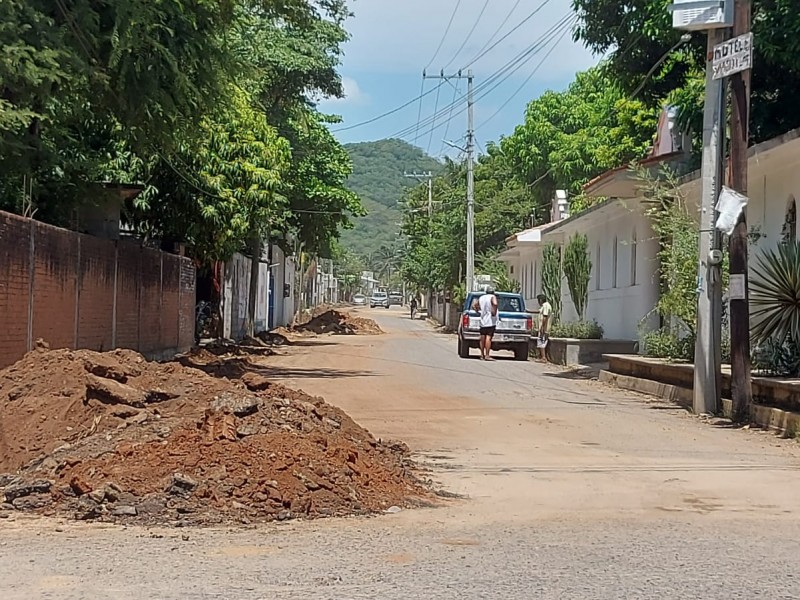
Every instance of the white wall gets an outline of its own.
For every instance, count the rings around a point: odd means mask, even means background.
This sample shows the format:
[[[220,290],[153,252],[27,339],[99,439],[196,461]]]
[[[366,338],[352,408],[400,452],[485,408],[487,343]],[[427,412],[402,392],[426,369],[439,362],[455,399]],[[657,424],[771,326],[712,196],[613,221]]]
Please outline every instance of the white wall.
[[[596,321],[604,328],[604,337],[608,339],[639,339],[640,326],[644,323],[648,327],[657,327],[658,319],[652,312],[658,299],[659,284],[657,270],[658,242],[646,218],[639,209],[626,208],[622,202],[610,205],[605,214],[587,214],[586,218],[575,221],[563,234],[566,241],[577,230],[587,235],[589,251],[592,263],[592,274],[589,286],[589,298],[586,310],[586,319]],[[562,321],[577,320],[577,313],[570,297],[567,283],[562,281]]]
[[[250,283],[251,259],[243,255],[236,253],[225,265],[222,296],[223,336],[232,339],[240,339],[245,336]],[[255,331],[259,332],[266,329],[268,305],[269,273],[268,265],[262,263],[259,267],[259,281],[257,297],[255,320]]]

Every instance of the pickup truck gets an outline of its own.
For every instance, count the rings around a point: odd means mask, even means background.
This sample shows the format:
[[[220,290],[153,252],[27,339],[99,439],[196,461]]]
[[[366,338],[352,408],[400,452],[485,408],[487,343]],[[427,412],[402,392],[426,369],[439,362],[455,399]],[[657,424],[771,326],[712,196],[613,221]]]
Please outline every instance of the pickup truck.
[[[510,350],[514,352],[515,359],[521,361],[527,361],[532,335],[532,316],[526,312],[523,298],[520,294],[497,292],[496,296],[498,301],[498,320],[492,346],[492,350]],[[479,348],[480,314],[471,308],[476,299],[483,295],[483,292],[472,292],[467,295],[458,328],[458,353],[461,358],[469,358],[471,348]]]

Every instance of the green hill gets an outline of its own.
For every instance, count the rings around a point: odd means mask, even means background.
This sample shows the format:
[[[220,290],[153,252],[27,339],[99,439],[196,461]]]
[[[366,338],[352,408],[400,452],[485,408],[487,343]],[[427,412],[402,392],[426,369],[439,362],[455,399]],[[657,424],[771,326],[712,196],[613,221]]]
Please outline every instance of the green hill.
[[[387,139],[378,141],[349,144],[345,146],[353,162],[354,170],[347,183],[348,187],[359,195],[368,212],[367,216],[356,220],[355,228],[344,232],[341,240],[345,247],[363,256],[374,253],[383,245],[395,244],[402,214],[398,204],[403,197],[406,188],[420,184],[417,180],[404,177],[404,172],[422,172],[433,171],[435,175],[443,166],[437,160],[427,155],[419,148],[398,139]]]

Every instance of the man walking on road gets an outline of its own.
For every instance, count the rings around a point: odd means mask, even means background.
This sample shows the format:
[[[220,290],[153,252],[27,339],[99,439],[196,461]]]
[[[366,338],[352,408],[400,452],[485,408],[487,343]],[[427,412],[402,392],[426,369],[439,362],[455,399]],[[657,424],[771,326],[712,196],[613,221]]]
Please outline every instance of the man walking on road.
[[[490,355],[493,339],[496,328],[498,317],[498,306],[497,299],[492,288],[488,288],[485,294],[479,297],[478,301],[480,316],[480,340],[481,360],[485,360],[490,361],[495,360]]]
[[[548,341],[548,337],[552,307],[544,294],[539,294],[536,299],[540,306],[539,316],[540,315],[538,332],[537,347],[540,353],[540,357],[542,361],[548,361],[546,356]]]

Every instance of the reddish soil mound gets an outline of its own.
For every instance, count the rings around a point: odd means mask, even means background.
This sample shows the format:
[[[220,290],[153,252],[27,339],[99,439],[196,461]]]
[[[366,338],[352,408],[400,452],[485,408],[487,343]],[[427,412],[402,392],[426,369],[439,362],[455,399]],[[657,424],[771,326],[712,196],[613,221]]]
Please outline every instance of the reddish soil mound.
[[[299,391],[292,390],[255,373],[248,373],[239,381],[228,381],[176,363],[150,363],[134,352],[45,351],[33,351],[17,364],[0,372],[0,471],[17,471],[0,477],[0,489],[14,509],[69,515],[77,518],[196,524],[350,514],[383,510],[393,505],[408,504],[428,495],[407,467],[407,449],[401,444],[383,445],[340,410]],[[198,362],[218,360],[216,355],[209,353],[191,357]]]
[[[384,333],[374,320],[362,317],[357,317],[345,312],[341,312],[337,310],[331,309],[316,316],[306,323],[295,327],[294,330],[301,332],[312,332],[318,334],[330,333],[344,335],[374,335]]]

